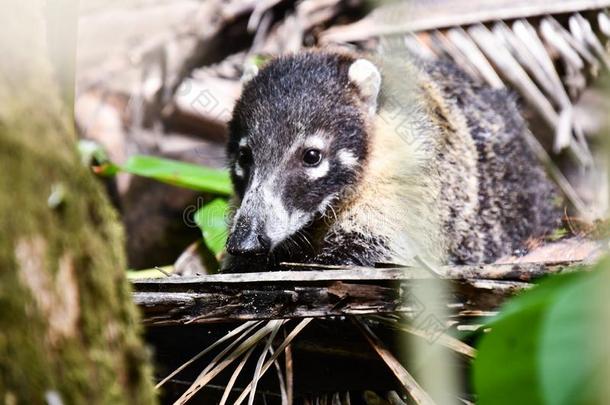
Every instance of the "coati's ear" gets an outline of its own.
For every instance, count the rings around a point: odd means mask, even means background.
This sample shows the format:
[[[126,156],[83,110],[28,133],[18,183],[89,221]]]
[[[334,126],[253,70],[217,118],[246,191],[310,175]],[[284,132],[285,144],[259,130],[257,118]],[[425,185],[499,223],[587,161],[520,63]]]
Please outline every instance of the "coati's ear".
[[[241,83],[245,84],[255,77],[258,74],[259,70],[258,66],[254,63],[247,63],[245,67],[244,66],[244,71],[241,78]]]
[[[363,102],[368,106],[369,114],[374,115],[376,111],[378,97],[381,85],[381,76],[379,71],[373,63],[365,59],[358,59],[349,66],[348,76],[350,81],[358,87]]]

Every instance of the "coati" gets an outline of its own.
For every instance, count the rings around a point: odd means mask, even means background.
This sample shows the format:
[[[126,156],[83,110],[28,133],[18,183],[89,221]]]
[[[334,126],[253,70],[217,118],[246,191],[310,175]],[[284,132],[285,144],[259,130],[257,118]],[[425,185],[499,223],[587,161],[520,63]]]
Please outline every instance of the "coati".
[[[426,62],[413,57],[377,60],[350,53],[318,50],[278,57],[268,63],[245,84],[229,124],[228,159],[236,196],[236,208],[231,222],[224,271],[257,270],[255,263],[272,268],[280,261],[369,266],[379,263],[411,264],[416,256],[442,263],[472,264],[488,262],[522,248],[528,238],[542,236],[557,226],[560,215],[555,189],[527,146],[523,135],[528,130],[510,93],[494,90],[472,79],[448,61]]]

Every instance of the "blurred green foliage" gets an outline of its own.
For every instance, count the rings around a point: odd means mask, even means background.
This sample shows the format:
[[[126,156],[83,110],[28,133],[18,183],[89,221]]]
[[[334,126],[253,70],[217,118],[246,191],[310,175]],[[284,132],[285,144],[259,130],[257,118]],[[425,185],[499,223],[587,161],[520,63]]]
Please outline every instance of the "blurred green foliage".
[[[479,404],[589,404],[600,403],[601,387],[604,382],[603,363],[610,361],[609,346],[603,332],[604,311],[610,310],[607,299],[610,277],[610,259],[606,258],[597,264],[592,271],[580,271],[548,278],[531,290],[508,302],[498,316],[488,325],[492,330],[483,337],[478,347],[479,352],[474,364],[474,382]]]
[[[196,223],[201,230],[207,247],[217,256],[222,252],[226,243],[227,235],[227,228],[228,222],[226,217],[228,210],[228,205],[226,200],[221,198],[216,198],[199,209],[195,214],[194,218]]]
[[[110,161],[102,147],[94,142],[86,140],[79,142],[78,147],[83,163],[92,166],[95,173],[104,176],[113,176],[120,172],[124,172],[156,180],[168,184],[203,192],[216,197],[211,201],[198,209],[194,215],[195,222],[201,230],[207,247],[217,258],[224,248],[227,236],[227,217],[228,207],[227,198],[232,195],[233,191],[228,171],[152,156],[135,155],[129,158],[125,164],[119,165]]]
[[[232,195],[232,187],[228,172],[224,170],[209,168],[198,165],[162,158],[152,156],[134,155],[128,159],[126,163],[122,165],[117,165],[111,162],[106,162],[96,167],[95,171],[99,174],[106,175],[113,175],[121,171],[144,177],[153,179],[168,184],[217,195],[228,196]]]

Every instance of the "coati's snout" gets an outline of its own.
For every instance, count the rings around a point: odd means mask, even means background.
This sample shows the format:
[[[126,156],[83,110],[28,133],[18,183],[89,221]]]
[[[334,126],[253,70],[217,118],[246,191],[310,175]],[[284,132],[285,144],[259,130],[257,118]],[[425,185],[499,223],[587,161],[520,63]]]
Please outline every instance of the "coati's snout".
[[[312,217],[310,212],[296,208],[292,203],[292,199],[284,193],[286,177],[275,174],[267,176],[261,168],[250,167],[247,169],[254,172],[245,189],[237,192],[242,196],[240,205],[235,214],[227,243],[227,250],[229,254],[244,256],[258,256],[267,254],[278,245],[306,226]]]
[[[343,197],[361,174],[368,153],[367,132],[370,117],[374,113],[381,79],[377,68],[368,61],[341,54],[313,53],[274,59],[246,84],[240,98],[236,104],[229,127],[228,155],[238,206],[234,216],[227,245],[227,252],[234,255],[265,255],[327,214],[332,204]]]
[[[327,151],[304,146],[296,148],[295,155],[269,165],[265,164],[271,158],[262,156],[258,162],[253,155],[263,153],[243,143],[235,167],[239,174],[248,175],[242,187],[236,188],[236,195],[242,199],[233,219],[226,250],[231,254],[252,256],[266,254],[280,244],[311,224],[318,214],[324,213],[330,200],[324,191],[328,181],[335,182],[336,190],[341,187],[335,174],[330,174],[331,160],[327,155]],[[253,156],[246,159],[245,154]]]
[[[269,253],[271,246],[271,240],[266,234],[263,226],[258,220],[248,219],[241,219],[234,228],[227,243],[227,250],[230,254],[243,256],[261,256]]]

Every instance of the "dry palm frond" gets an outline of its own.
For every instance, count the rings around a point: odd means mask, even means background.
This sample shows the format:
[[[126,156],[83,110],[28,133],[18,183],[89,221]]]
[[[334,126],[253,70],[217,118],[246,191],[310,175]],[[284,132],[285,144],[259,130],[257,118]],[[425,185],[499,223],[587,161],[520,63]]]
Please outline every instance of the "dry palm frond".
[[[223,358],[239,343],[254,329],[256,325],[254,325],[235,339],[224,349],[213,358],[203,370],[199,374],[198,378],[202,377],[205,375]],[[254,339],[254,345],[259,340]]]
[[[565,150],[584,169],[597,169],[585,135],[586,121],[577,115],[575,105],[591,80],[599,75],[600,68],[610,68],[610,56],[605,45],[610,37],[609,0],[574,1],[560,0],[553,2],[542,0],[525,0],[492,2],[459,0],[430,3],[422,0],[415,0],[410,2],[389,4],[376,9],[364,19],[348,25],[332,27],[321,34],[321,43],[355,43],[370,47],[371,40],[377,40],[379,52],[386,54],[406,49],[424,59],[447,58],[454,61],[464,72],[496,89],[510,87],[517,91],[535,115],[529,118],[540,118],[554,134],[552,150],[555,154]],[[536,140],[535,153],[543,160],[562,191],[583,219],[592,220],[590,210]]]
[[[196,393],[207,384],[216,376],[234,361],[268,335],[275,329],[275,323],[269,322],[242,343],[223,360],[219,363],[217,362],[221,359],[218,356],[210,363],[187,390],[175,403],[175,405],[184,404]]]
[[[371,346],[383,360],[397,378],[402,386],[416,404],[426,404],[424,405],[434,404],[434,402],[424,390],[411,375],[385,346],[381,340],[377,337],[365,323],[356,318],[351,318],[355,324],[362,332],[364,336]]]
[[[229,382],[221,381],[224,388],[221,403],[242,404],[247,398],[252,399],[258,383],[271,366],[277,370],[281,389],[274,394],[288,405],[293,397],[291,383],[292,366],[287,348],[295,338],[315,317],[340,316],[356,316],[363,320],[381,321],[386,331],[398,330],[430,340],[434,339],[434,344],[446,347],[465,357],[467,362],[476,352],[469,346],[443,333],[447,326],[459,331],[479,330],[488,316],[492,316],[505,298],[531,286],[531,282],[544,275],[570,270],[572,262],[532,263],[508,263],[473,266],[451,266],[400,268],[355,268],[339,270],[319,270],[264,273],[223,274],[184,279],[174,278],[134,281],[134,287],[147,308],[154,308],[152,302],[158,302],[165,308],[179,308],[183,313],[173,320],[174,325],[190,323],[193,318],[199,323],[219,322],[218,314],[223,313],[225,323],[249,319],[267,319],[267,321],[250,321],[237,328],[186,363],[168,377],[170,378],[214,347],[221,351],[208,364],[177,402],[183,404],[231,364],[236,364]],[[413,319],[422,310],[403,293],[419,283],[439,279],[455,287],[442,305],[447,307],[449,313],[439,319],[439,328],[428,329],[424,326],[413,325]],[[407,371],[370,331],[367,325],[362,331],[377,354],[403,384],[404,390],[419,398],[420,403],[426,403],[415,382]],[[252,381],[243,389],[234,386],[257,347],[264,349],[257,362]],[[171,298],[177,295],[176,291],[191,291],[198,305],[185,308],[183,299],[171,306]],[[275,334],[289,319],[307,316],[282,339]],[[368,385],[340,386],[336,391],[348,389],[362,392]],[[285,352],[285,379],[277,360]],[[326,394],[326,401],[332,403],[336,398],[333,392]],[[232,392],[239,392],[235,401],[230,397]],[[222,351],[219,346],[223,341],[227,345]],[[228,308],[219,308],[219,301]],[[209,320],[205,313],[211,310]],[[287,282],[291,291],[286,291]],[[237,292],[248,291],[246,295]],[[344,397],[341,403],[348,403]]]
[[[476,355],[476,350],[465,343],[453,337],[443,333],[437,333],[432,336],[431,333],[395,319],[388,317],[374,316],[372,318],[380,321],[394,328],[425,339],[431,339],[433,336],[435,339],[434,343],[439,344],[469,358],[474,358]]]
[[[407,405],[407,403],[401,399],[397,392],[393,391],[390,391],[387,395],[388,402],[392,405]]]
[[[253,351],[254,351],[255,347],[253,346],[244,356],[231,376],[228,382],[220,402],[219,405],[225,405],[231,391],[239,375]]]
[[[270,358],[262,367],[260,371],[260,376],[264,375],[264,374],[282,352],[301,331],[314,319],[312,318],[304,318],[288,335],[278,347]],[[240,405],[253,388],[254,387],[253,380],[244,390],[239,397],[235,402],[234,405]]]
[[[284,351],[285,355],[285,366],[286,380],[287,402],[288,404],[292,404],[293,400],[294,390],[294,385],[293,387],[294,379],[293,364],[292,349],[289,344]]]
[[[257,362],[253,379],[234,403],[239,405],[249,393],[249,404],[253,404],[259,379],[264,375],[271,365],[275,366],[278,372],[278,377],[280,385],[280,391],[283,405],[290,404],[284,379],[277,359],[288,347],[292,341],[309,323],[314,318],[305,318],[285,337],[275,351],[272,346],[278,331],[288,320],[270,320],[250,336],[245,339],[254,329],[263,323],[263,321],[250,321],[245,323],[218,340],[177,369],[162,381],[158,386],[164,383],[193,362],[216,347],[230,339],[236,337],[229,345],[212,359],[189,387],[174,404],[185,404],[201,389],[205,387],[209,382],[233,362],[243,355],[240,361],[226,385],[219,404],[226,405],[237,379],[257,345],[266,338],[266,342]],[[267,353],[271,355],[265,363]]]
[[[268,351],[270,349],[274,339],[277,333],[282,325],[285,321],[281,320],[273,320],[269,322],[272,328],[271,332],[264,348],[257,362],[253,378],[251,384],[252,388],[249,396],[248,405],[253,405],[255,397],[256,392],[256,388],[258,384],[259,379],[261,375],[261,370]]]
[[[283,376],[281,368],[277,360],[273,362],[276,369],[280,391],[281,400],[283,405],[291,405],[293,400],[288,398],[287,389],[287,385]],[[272,357],[274,355],[274,351],[271,346],[267,349]]]
[[[388,38],[400,37],[407,48],[425,58],[448,56],[470,74],[484,79],[494,88],[504,87],[501,77],[512,74],[506,67],[498,65],[470,32],[470,28],[485,25],[493,30],[494,38],[489,40],[499,52],[508,51],[533,77],[556,107],[562,112],[581,91],[586,72],[596,75],[600,64],[609,66],[609,58],[602,43],[610,33],[610,20],[604,7],[610,6],[610,1],[565,1],[550,2],[533,0],[529,1],[486,3],[460,1],[440,2],[431,6],[424,1],[414,1],[407,4],[394,4],[379,8],[362,20],[345,26],[332,27],[321,35],[322,42],[359,42],[373,38],[384,38],[382,50],[387,50]],[[571,72],[561,81],[554,62],[564,63]],[[541,110],[542,114],[550,119],[549,111]],[[538,104],[538,108],[547,108],[542,104]],[[554,16],[561,17],[562,24]]]
[[[183,364],[158,383],[155,387],[157,389],[161,387],[165,383],[198,359],[206,354],[224,342],[230,339],[239,333],[243,332],[242,337],[248,334],[251,330],[263,321],[248,321],[233,330],[203,350]]]

